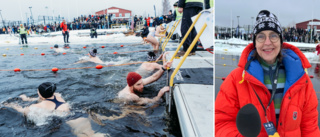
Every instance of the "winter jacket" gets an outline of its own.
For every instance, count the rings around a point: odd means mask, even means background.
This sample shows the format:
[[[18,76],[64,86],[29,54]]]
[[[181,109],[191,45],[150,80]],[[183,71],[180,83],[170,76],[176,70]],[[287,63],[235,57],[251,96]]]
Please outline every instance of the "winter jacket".
[[[283,43],[283,47],[282,52],[284,56],[282,62],[285,68],[286,74],[286,79],[282,102],[281,103],[279,120],[276,126],[276,118],[273,100],[267,111],[267,116],[269,121],[273,122],[277,129],[277,131],[281,137],[297,137],[301,136],[308,137],[319,137],[320,133],[318,125],[318,109],[317,111],[318,102],[317,97],[310,79],[305,71],[305,70],[311,66],[304,54],[296,47],[287,43]],[[266,107],[271,97],[271,94],[263,82],[263,70],[258,60],[253,60],[250,64],[247,70],[244,70],[246,64],[251,58],[252,51],[255,50],[253,45],[251,42],[243,51],[237,68],[230,73],[222,84],[219,92],[216,98],[215,105],[215,137],[231,137],[242,136],[237,129],[236,124],[236,117],[239,109],[249,103],[253,104],[257,109],[260,115],[261,121],[261,129],[259,137],[267,137],[267,134],[262,124],[267,122],[264,113],[265,113],[253,89],[256,91],[264,106]]]
[[[63,32],[64,32],[68,30],[67,26],[68,25],[63,23],[63,21],[60,25],[60,29],[61,27]]]
[[[178,5],[178,7],[185,8],[199,7],[202,8],[203,6],[203,2],[205,1],[199,0],[188,0],[190,1],[186,0],[179,0]]]
[[[18,32],[20,34],[27,34],[27,31],[25,27],[19,27]]]

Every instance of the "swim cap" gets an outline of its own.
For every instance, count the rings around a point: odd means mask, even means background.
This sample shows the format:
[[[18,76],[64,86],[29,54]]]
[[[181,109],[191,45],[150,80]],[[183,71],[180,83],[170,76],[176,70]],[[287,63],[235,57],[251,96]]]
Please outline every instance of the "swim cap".
[[[89,54],[93,57],[95,57],[97,53],[97,49],[94,49],[89,52]]]
[[[148,52],[148,61],[155,61],[156,60],[156,56],[154,52]]]
[[[55,92],[56,88],[55,84],[50,82],[44,82],[46,83],[41,83],[43,84],[39,85],[38,89],[40,94],[43,98],[48,98],[52,96],[53,96],[54,92]]]
[[[129,72],[127,76],[127,84],[130,86],[132,86],[138,81],[142,78],[141,75],[135,72]]]
[[[55,43],[54,48],[58,48],[58,45],[56,44]]]

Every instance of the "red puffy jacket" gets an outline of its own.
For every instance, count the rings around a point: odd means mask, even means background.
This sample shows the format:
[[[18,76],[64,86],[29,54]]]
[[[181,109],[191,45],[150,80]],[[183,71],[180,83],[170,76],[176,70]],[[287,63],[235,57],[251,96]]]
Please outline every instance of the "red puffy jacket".
[[[302,52],[297,47],[283,42],[283,55],[284,53],[283,63],[286,73],[286,80],[283,98],[281,103],[279,120],[276,126],[276,120],[274,104],[273,101],[267,111],[267,116],[269,121],[273,122],[277,129],[277,131],[281,137],[297,137],[301,136],[310,137],[319,137],[320,133],[318,125],[318,109],[317,111],[318,102],[317,97],[310,79],[303,69],[312,67]],[[236,124],[236,117],[239,109],[249,103],[252,103],[257,109],[260,115],[261,123],[266,123],[266,119],[264,115],[264,111],[259,101],[252,88],[254,88],[266,108],[271,95],[266,86],[261,81],[261,76],[263,82],[263,74],[261,66],[257,60],[251,62],[247,70],[243,70],[250,54],[254,48],[253,44],[251,42],[243,51],[237,68],[230,73],[220,87],[220,90],[216,98],[215,105],[215,137],[233,137],[242,136],[237,129]],[[268,136],[262,124],[259,137],[266,137]],[[256,72],[258,71],[262,72],[262,74]]]
[[[64,32],[68,30],[67,28],[67,24],[63,24],[65,23],[63,21],[60,25],[60,29],[61,27],[63,32]]]

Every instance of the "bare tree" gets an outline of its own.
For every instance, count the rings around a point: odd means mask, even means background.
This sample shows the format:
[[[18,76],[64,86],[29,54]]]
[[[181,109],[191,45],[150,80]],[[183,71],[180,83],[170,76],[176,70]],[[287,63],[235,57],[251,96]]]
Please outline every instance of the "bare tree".
[[[170,8],[170,4],[169,0],[163,0],[162,4],[163,8],[163,12],[162,10],[163,14],[164,15],[168,15]]]

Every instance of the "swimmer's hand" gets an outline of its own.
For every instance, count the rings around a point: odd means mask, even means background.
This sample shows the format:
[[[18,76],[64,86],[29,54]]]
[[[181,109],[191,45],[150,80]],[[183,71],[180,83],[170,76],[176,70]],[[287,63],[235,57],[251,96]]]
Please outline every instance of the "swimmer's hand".
[[[163,68],[171,68],[172,64],[172,61],[168,61],[170,62],[166,62],[163,64]]]
[[[159,90],[158,97],[162,97],[164,93],[169,91],[170,90],[169,86],[167,86],[163,87],[160,91]]]

